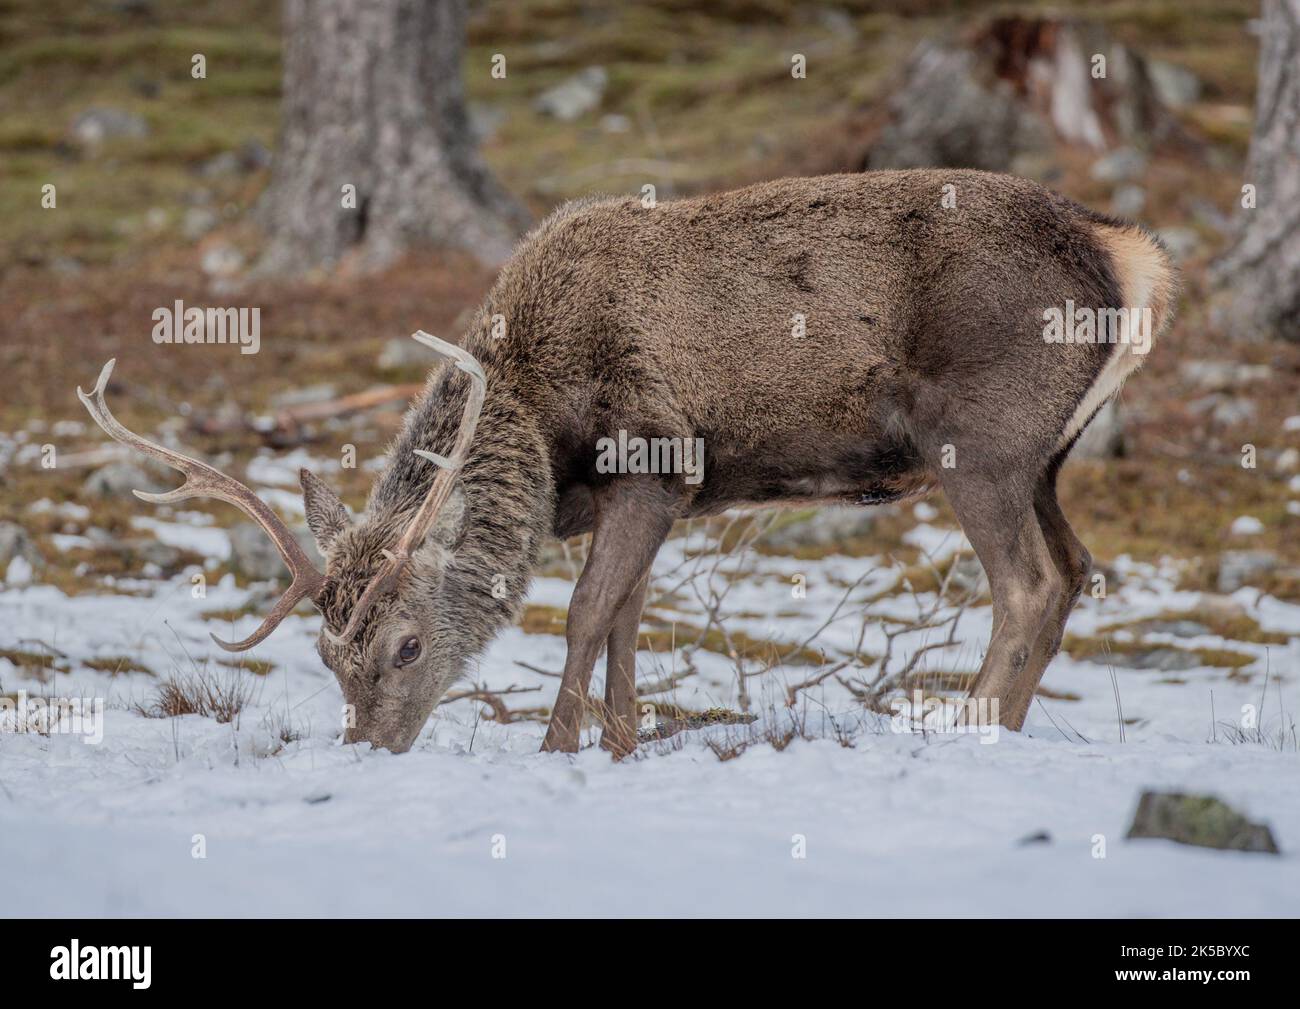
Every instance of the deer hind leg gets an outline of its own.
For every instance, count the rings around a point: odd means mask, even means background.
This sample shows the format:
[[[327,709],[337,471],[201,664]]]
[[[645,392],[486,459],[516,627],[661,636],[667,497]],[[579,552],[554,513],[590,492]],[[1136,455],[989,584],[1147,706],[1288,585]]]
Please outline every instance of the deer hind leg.
[[[1028,664],[1019,681],[1009,714],[1008,724],[1022,725],[1039,683],[1046,669],[1059,650],[1068,618],[1085,586],[1092,562],[1090,554],[1071,529],[1059,505],[1056,488],[1058,471],[1067,453],[1063,452],[1052,463],[1040,478],[1035,490],[1034,509],[1039,525],[1063,584],[1056,608],[1050,613],[1041,630]]]
[[[659,548],[671,528],[675,514],[674,501],[666,487],[656,482],[625,478],[601,489],[594,497],[595,521],[590,553],[571,600],[566,629],[567,654],[560,688],[541,750],[576,752],[587,705],[587,696],[594,663],[613,631],[618,617],[648,571]],[[635,645],[635,627],[631,637]]]
[[[1018,731],[1023,723],[1023,713],[1015,712],[1019,686],[1030,665],[1042,628],[1057,611],[1064,584],[1035,514],[1032,492],[1019,493],[1015,487],[949,470],[941,477],[947,495],[966,534],[988,575],[993,601],[993,634],[970,697],[989,704],[987,713],[981,715]]]
[[[649,581],[648,570],[620,610],[608,638],[606,674],[604,724],[600,745],[619,759],[635,750],[637,736],[636,715],[635,661],[639,628]]]

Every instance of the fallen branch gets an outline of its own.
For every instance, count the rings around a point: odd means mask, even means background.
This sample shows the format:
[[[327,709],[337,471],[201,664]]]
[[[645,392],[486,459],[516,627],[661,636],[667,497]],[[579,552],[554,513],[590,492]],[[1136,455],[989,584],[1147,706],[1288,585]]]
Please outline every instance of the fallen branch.
[[[492,713],[490,719],[504,725],[520,719],[524,713],[510,710],[502,698],[507,695],[530,693],[539,691],[541,687],[526,687],[512,686],[499,690],[490,690],[484,687],[479,687],[447,694],[442,701],[443,704],[465,699],[476,700],[486,704]]]

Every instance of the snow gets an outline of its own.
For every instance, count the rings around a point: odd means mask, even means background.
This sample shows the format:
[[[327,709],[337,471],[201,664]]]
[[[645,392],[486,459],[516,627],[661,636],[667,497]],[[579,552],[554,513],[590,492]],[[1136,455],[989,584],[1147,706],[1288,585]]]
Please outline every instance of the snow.
[[[15,556],[10,561],[4,574],[4,581],[11,585],[22,585],[31,582],[34,571],[30,563],[24,556]]]
[[[1231,535],[1256,535],[1264,531],[1264,525],[1259,519],[1253,516],[1238,516],[1231,524],[1230,531]]]
[[[1253,710],[1269,732],[1287,725],[1300,702],[1293,673],[1300,665],[1300,607],[1244,588],[1231,599],[1288,643],[1271,645],[1151,632],[1143,641],[1247,653],[1250,683],[1203,666],[1167,674],[1057,657],[1043,685],[1078,700],[1039,699],[1024,733],[999,732],[992,744],[973,734],[900,731],[889,717],[866,713],[834,679],[810,691],[793,714],[784,708],[785,685],[809,674],[807,666],[778,670],[748,682],[757,727],[723,726],[648,744],[619,764],[594,747],[573,756],[538,753],[542,724],[483,722],[473,700],[450,701],[436,711],[411,752],[400,756],[339,743],[340,691],[314,654],[315,614],[292,615],[251,657],[273,664],[263,678],[209,664],[210,672],[252,680],[255,696],[234,724],[204,718],[150,719],[131,709],[153,695],[154,674],[95,672],[86,661],[127,656],[161,676],[230,658],[211,643],[208,632],[245,634],[258,618],[242,617],[233,630],[203,613],[238,608],[264,594],[225,577],[194,598],[195,568],[169,580],[117,579],[117,589],[70,596],[41,584],[0,586],[0,648],[53,652],[53,668],[44,684],[0,657],[0,693],[106,699],[101,743],[70,733],[0,732],[0,859],[7,877],[0,912],[7,915],[818,915],[1247,916],[1300,914],[1300,758],[1294,747],[1231,742],[1222,726]],[[832,657],[885,650],[889,620],[914,619],[928,597],[879,594],[897,584],[899,570],[886,559],[832,556],[817,562],[765,556],[743,577],[719,564],[727,628],[798,642],[825,623],[848,591],[849,603],[816,640]],[[1139,794],[1149,788],[1211,793],[1272,827],[1282,858],[1123,839]],[[1201,595],[1178,590],[1176,564],[1147,565],[1120,558],[1106,598],[1085,597],[1068,628],[1077,635],[1202,604]],[[550,706],[564,657],[564,638],[510,628],[498,637],[468,678],[489,687],[534,690],[507,698],[516,707]],[[697,671],[670,696],[690,708],[737,705],[735,670],[726,657],[698,650]],[[981,605],[961,614],[953,645],[925,653],[921,670],[975,669],[991,629],[991,610]],[[174,516],[136,524],[173,544],[219,560],[230,547],[221,529]],[[780,751],[761,740],[727,761],[712,751],[794,717],[809,731]],[[940,559],[963,547],[963,538],[924,513],[909,539]],[[673,582],[703,539],[671,539],[655,567],[662,582]],[[661,649],[637,656],[641,683],[681,670],[680,658]],[[688,590],[650,615],[699,626],[698,599]],[[530,602],[566,606],[571,582],[539,577]],[[943,637],[920,629],[893,641],[896,656]],[[806,597],[791,591],[794,575],[805,576]],[[840,746],[835,727],[848,727],[852,746]],[[1045,830],[1049,843],[1020,843]],[[285,724],[300,738],[280,744]]]

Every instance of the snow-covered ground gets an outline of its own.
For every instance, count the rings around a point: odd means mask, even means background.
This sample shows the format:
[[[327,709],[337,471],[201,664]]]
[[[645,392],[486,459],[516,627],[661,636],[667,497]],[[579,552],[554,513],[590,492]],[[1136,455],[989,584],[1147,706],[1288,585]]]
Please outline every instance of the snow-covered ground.
[[[758,725],[714,727],[643,745],[636,757],[616,764],[595,747],[572,756],[538,754],[543,724],[483,721],[476,700],[453,701],[437,710],[411,752],[400,756],[338,742],[341,694],[314,652],[315,617],[291,617],[253,656],[274,666],[262,677],[209,667],[254,682],[254,697],[235,723],[142,717],[130,706],[150,699],[159,678],[220,657],[206,633],[234,633],[201,613],[241,607],[250,593],[227,579],[196,600],[189,572],[166,581],[144,579],[74,598],[41,584],[0,586],[0,649],[55,650],[57,670],[43,684],[0,657],[0,692],[106,699],[101,742],[74,735],[0,732],[0,913],[11,915],[604,915],[1296,915],[1300,908],[1300,758],[1293,748],[1229,742],[1224,730],[1253,705],[1265,727],[1281,728],[1300,704],[1300,609],[1243,588],[1230,602],[1290,642],[1264,645],[1152,632],[1145,641],[1250,653],[1249,683],[1208,666],[1163,673],[1057,658],[1043,686],[1078,700],[1040,699],[1023,734],[904,733],[887,717],[867,713],[834,677],[807,692],[793,713],[784,708],[786,686],[817,670],[791,666],[749,680]],[[762,557],[724,596],[728,630],[798,642],[817,630],[856,580],[848,607],[816,639],[829,656],[885,650],[885,618],[912,619],[931,596],[880,594],[899,577],[882,559]],[[1146,788],[1212,793],[1273,828],[1281,858],[1123,839],[1140,794]],[[489,688],[539,688],[504,697],[515,708],[549,707],[562,666],[563,637],[510,630],[500,635],[470,677]],[[1102,599],[1086,597],[1068,629],[1088,637],[1104,626],[1203,606],[1198,594],[1176,592],[1170,569],[1120,564],[1121,582]],[[668,697],[690,708],[737,707],[735,669],[724,656],[698,651],[696,668]],[[990,611],[983,605],[963,613],[952,647],[927,651],[922,669],[973,670],[990,633]],[[229,551],[221,529],[162,514],[142,525],[161,539],[218,559]],[[809,736],[779,750],[762,741],[723,761],[707,742],[731,743],[790,717],[802,720]],[[959,535],[921,522],[909,536],[940,560],[960,544]],[[664,585],[690,564],[686,538],[668,544],[656,568]],[[682,671],[661,649],[638,656],[643,683]],[[542,577],[530,597],[537,604],[565,606],[571,583]],[[86,668],[86,661],[125,655],[153,671],[111,675]],[[936,631],[921,630],[895,640],[896,656],[936,640]],[[678,609],[651,614],[700,624],[684,591]],[[865,634],[857,601],[874,597]]]

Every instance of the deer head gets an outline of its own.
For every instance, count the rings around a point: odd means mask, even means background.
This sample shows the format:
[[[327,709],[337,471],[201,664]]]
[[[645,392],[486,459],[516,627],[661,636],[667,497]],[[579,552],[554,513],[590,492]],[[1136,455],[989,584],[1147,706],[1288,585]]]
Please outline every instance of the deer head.
[[[439,469],[414,511],[388,511],[356,521],[326,484],[306,469],[299,470],[308,524],[326,561],[326,575],[317,570],[279,517],[244,484],[202,462],[149,441],[123,427],[110,412],[103,396],[116,361],[106,363],[91,394],[76,392],[96,423],[116,440],[181,472],[186,477],[180,488],[161,494],[134,493],[144,501],[168,504],[200,496],[214,497],[240,508],[269,534],[293,575],[291,585],[255,632],[239,642],[226,642],[212,635],[217,644],[231,652],[245,651],[265,639],[302,599],[309,599],[325,616],[316,647],[323,661],[335,673],[345,698],[345,742],[366,742],[398,752],[408,750],[440,697],[460,674],[465,657],[479,643],[462,615],[447,574],[464,522],[463,496],[456,484],[474,434],[486,388],[486,378],[477,360],[463,349],[420,331],[412,336],[470,376],[471,384],[451,456],[417,448],[413,454]]]

